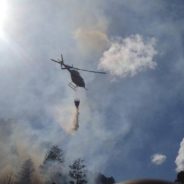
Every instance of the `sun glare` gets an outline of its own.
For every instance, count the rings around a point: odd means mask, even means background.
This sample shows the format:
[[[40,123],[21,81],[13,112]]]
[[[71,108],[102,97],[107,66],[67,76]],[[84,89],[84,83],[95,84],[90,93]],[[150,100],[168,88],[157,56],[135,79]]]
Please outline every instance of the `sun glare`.
[[[8,16],[8,5],[7,0],[0,0],[0,38],[3,38],[5,34],[4,29],[5,24]]]

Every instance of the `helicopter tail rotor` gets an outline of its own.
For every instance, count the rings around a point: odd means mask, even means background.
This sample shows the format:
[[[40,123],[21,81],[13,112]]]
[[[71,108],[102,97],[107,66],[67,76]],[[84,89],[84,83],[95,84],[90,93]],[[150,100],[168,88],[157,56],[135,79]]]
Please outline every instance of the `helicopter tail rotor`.
[[[61,55],[61,59],[56,59],[58,60],[52,59],[50,60],[54,62],[55,62],[61,65],[62,70],[63,68],[62,67],[64,64],[64,60],[62,54]]]

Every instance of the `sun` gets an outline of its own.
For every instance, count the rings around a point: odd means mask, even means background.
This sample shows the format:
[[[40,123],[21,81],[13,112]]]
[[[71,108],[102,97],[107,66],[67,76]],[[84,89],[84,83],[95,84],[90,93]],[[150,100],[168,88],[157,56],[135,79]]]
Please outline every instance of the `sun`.
[[[4,29],[6,22],[6,21],[8,17],[8,5],[7,0],[0,0],[0,38],[3,38],[5,34]]]

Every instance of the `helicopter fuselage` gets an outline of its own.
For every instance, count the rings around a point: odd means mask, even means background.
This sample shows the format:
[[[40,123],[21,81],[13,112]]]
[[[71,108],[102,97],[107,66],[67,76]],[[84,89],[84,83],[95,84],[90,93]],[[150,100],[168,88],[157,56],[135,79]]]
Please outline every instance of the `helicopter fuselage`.
[[[85,88],[85,84],[84,79],[83,79],[78,71],[71,69],[67,70],[70,72],[72,82],[76,85],[76,86]]]

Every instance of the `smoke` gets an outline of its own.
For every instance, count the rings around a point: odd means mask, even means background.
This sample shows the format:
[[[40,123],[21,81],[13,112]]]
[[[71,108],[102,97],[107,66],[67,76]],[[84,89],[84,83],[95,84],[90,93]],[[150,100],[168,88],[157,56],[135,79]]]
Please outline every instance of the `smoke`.
[[[184,138],[183,138],[180,144],[180,148],[179,149],[178,154],[175,161],[176,165],[176,171],[179,172],[184,170]]]
[[[157,109],[161,111],[160,105],[169,103],[158,103],[157,99],[163,99],[178,88],[172,90],[170,84],[174,84],[178,87],[178,79],[173,78],[173,73],[165,70],[165,66],[169,67],[172,62],[178,64],[178,58],[182,61],[181,35],[177,31],[177,25],[184,25],[178,21],[176,25],[169,22],[174,12],[168,12],[169,8],[155,1],[147,3],[141,0],[134,3],[127,1],[119,1],[106,3],[106,1],[77,1],[73,0],[39,1],[28,0],[23,3],[12,1],[11,15],[13,15],[6,33],[11,36],[6,47],[1,43],[0,85],[1,89],[0,101],[1,105],[0,109],[2,119],[12,118],[13,123],[0,122],[0,154],[1,158],[0,169],[11,163],[15,169],[23,159],[29,156],[38,163],[42,162],[44,152],[50,145],[55,144],[63,146],[69,156],[74,157],[86,157],[90,167],[96,170],[105,166],[112,169],[115,175],[115,167],[111,165],[112,159],[118,171],[127,166],[123,162],[129,161],[128,156],[131,150],[139,144],[133,139],[137,138],[133,132],[129,135],[128,133],[133,130],[133,122],[139,123],[140,133],[139,139],[144,141],[144,125],[145,121],[140,118],[152,113],[152,108],[156,103],[160,104]],[[86,63],[92,68],[91,64],[94,59],[93,53],[105,52],[100,61],[99,67],[110,72],[114,76],[121,77],[132,76],[143,70],[156,68],[156,63],[154,57],[157,53],[154,38],[144,39],[149,34],[160,39],[159,48],[167,57],[163,58],[161,76],[169,76],[169,86],[166,79],[154,81],[158,76],[154,75],[151,79],[145,76],[140,80],[135,79],[122,85],[115,86],[103,77],[96,75],[94,80],[89,83],[90,75],[81,73],[89,87],[87,94],[88,99],[80,110],[80,127],[71,137],[72,128],[79,125],[77,121],[79,117],[72,103],[70,90],[67,85],[70,76],[64,71],[60,71],[59,67],[50,62],[49,59],[63,53],[66,63],[79,67],[83,64],[87,69]],[[138,33],[142,35],[133,35],[127,38],[111,39],[116,35],[129,35]],[[161,6],[162,20],[158,10],[153,4]],[[85,59],[81,59],[81,52],[89,55]],[[142,105],[147,110],[144,116],[141,109]],[[163,125],[153,124],[159,128]],[[165,90],[159,88],[164,85]],[[152,93],[156,90],[160,93]],[[13,48],[13,53],[9,48]],[[146,101],[150,102],[149,106]]]
[[[104,31],[97,29],[82,28],[78,28],[75,32],[74,34],[74,38],[76,39],[78,47],[79,47],[80,51],[84,54],[92,54],[101,53],[108,48],[108,47],[110,43],[108,37]]]
[[[60,104],[58,105],[57,105],[52,109],[54,118],[55,120],[64,131],[68,133],[71,133],[71,130],[73,119],[71,118],[73,113],[73,108],[72,106],[68,104],[69,105],[65,104]]]
[[[3,170],[9,166],[13,171],[17,171],[17,167],[18,168],[21,166],[22,162],[30,157],[32,158],[36,167],[40,167],[39,166],[42,162],[44,155],[44,150],[48,143],[47,139],[51,136],[47,133],[48,137],[42,135],[45,135],[43,134],[37,130],[36,130],[32,127],[30,127],[30,125],[28,121],[18,121],[14,119],[14,120],[1,121],[1,126],[0,133],[1,137],[0,142],[0,147],[3,148],[0,153],[0,157],[5,159],[1,159],[0,166],[0,171]]]
[[[75,107],[71,105],[70,97],[71,95],[70,90],[67,85],[68,76],[65,76],[65,72],[61,73],[60,69],[56,69],[55,65],[50,62],[48,59],[60,54],[61,50],[65,57],[70,56],[71,62],[78,66],[78,51],[74,45],[78,42],[83,50],[85,44],[89,44],[88,50],[93,49],[97,53],[99,48],[104,48],[107,42],[106,33],[107,24],[106,19],[102,14],[100,9],[101,3],[88,1],[81,6],[81,2],[71,1],[57,1],[53,2],[47,1],[35,3],[29,0],[19,6],[17,1],[11,2],[13,7],[11,11],[12,18],[8,26],[7,35],[10,35],[9,42],[5,46],[1,41],[1,57],[0,72],[1,77],[0,81],[1,93],[0,97],[1,107],[0,118],[4,119],[0,123],[0,157],[6,159],[1,159],[0,170],[8,165],[12,165],[15,169],[19,167],[21,162],[30,156],[37,165],[41,164],[45,151],[50,145],[55,144],[63,145],[63,142],[70,144],[67,139],[69,135],[79,127],[79,112],[75,112]],[[80,123],[89,122],[89,117],[83,117],[85,120]],[[31,19],[27,19],[31,11],[33,15]],[[75,31],[76,41],[71,37]],[[44,32],[38,30],[39,26],[43,28]],[[89,107],[80,112],[88,111]],[[86,42],[86,35],[90,37]],[[80,137],[76,144],[77,146],[80,141]],[[95,48],[100,43],[101,47]],[[61,99],[66,99],[66,101],[61,101]],[[84,37],[80,34],[84,33]],[[85,116],[89,116],[86,112]]]
[[[56,121],[66,133],[71,134],[79,128],[79,110],[76,108],[75,110],[73,106],[65,104],[61,104],[56,106],[55,107],[52,113],[53,113],[54,117]]]
[[[6,165],[6,167],[1,170],[0,175],[0,183],[15,183],[15,172],[13,171],[11,166],[10,165]]]
[[[157,153],[153,155],[152,154],[151,161],[152,163],[156,165],[161,165],[166,161],[167,157],[166,155],[158,153]]]
[[[153,59],[157,52],[155,48],[156,39],[152,38],[151,38],[146,41],[142,38],[144,37],[138,34],[137,34],[126,38],[119,38],[112,41],[111,44],[110,48],[106,51],[104,52],[103,56],[100,60],[99,66],[98,67],[99,69],[103,69],[110,72],[113,76],[124,77],[129,76],[133,76],[142,71],[148,69],[153,69],[155,68],[157,64],[156,63]]]

